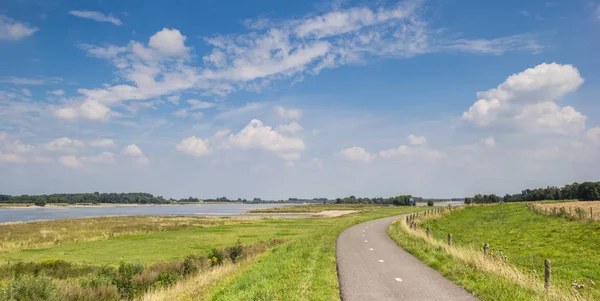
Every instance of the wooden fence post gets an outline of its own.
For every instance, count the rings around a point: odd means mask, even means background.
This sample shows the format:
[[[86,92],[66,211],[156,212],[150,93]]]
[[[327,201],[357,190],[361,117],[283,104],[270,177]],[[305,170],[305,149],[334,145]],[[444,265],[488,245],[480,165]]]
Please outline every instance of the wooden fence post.
[[[409,224],[409,218],[410,217],[406,216],[406,223]]]
[[[569,216],[572,216],[572,207],[569,207]]]
[[[590,207],[590,219],[593,219],[593,209],[594,208]]]
[[[448,245],[451,246],[452,246],[452,237],[453,237],[452,233],[449,233],[448,236]]]
[[[426,229],[426,233],[428,238],[430,238],[430,229],[429,225]]]
[[[484,255],[487,257],[489,254],[489,244],[485,243],[487,244],[484,244]]]
[[[544,263],[545,267],[545,271],[544,275],[545,275],[544,281],[544,285],[545,289],[549,289],[550,285],[551,275],[551,269],[550,260],[546,259],[545,259]]]

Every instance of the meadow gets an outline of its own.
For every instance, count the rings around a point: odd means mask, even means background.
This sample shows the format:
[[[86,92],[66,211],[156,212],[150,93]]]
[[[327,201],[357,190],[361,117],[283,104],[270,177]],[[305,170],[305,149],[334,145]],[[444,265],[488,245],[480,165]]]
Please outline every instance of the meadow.
[[[335,259],[335,242],[338,234],[346,228],[359,222],[408,212],[410,208],[382,206],[360,206],[361,212],[334,218],[244,218],[158,217],[112,217],[6,224],[0,225],[2,246],[0,260],[6,263],[0,267],[0,300],[9,300],[7,296],[24,290],[43,291],[48,287],[48,296],[39,300],[108,300],[128,299],[151,300],[339,300],[339,295]],[[307,205],[303,212],[318,212],[324,210],[321,205]],[[288,207],[276,212],[298,212],[297,207]],[[238,260],[231,259],[236,249],[243,250]],[[329,209],[348,209],[335,206]],[[81,299],[83,295],[92,296],[87,299]]]
[[[437,218],[426,218],[419,222],[419,231],[413,231],[399,223],[394,224],[389,230],[390,235],[403,247],[429,265],[439,270],[445,275],[463,286],[483,300],[598,300],[600,293],[595,285],[600,279],[600,224],[589,220],[573,220],[566,218],[542,215],[528,208],[523,204],[500,204],[502,205],[468,206]],[[543,290],[544,259],[550,259],[552,269],[551,288],[549,292]],[[483,256],[483,247],[486,243],[490,245],[490,254],[488,258]],[[448,247],[446,242],[448,233],[453,233],[453,247]],[[433,239],[428,239],[424,231],[429,226]]]

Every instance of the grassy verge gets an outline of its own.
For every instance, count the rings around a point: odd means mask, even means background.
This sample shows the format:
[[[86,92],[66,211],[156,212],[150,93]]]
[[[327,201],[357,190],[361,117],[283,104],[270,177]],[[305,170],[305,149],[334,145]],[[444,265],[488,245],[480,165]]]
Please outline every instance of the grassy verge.
[[[250,266],[248,270],[228,283],[223,287],[216,287],[211,290],[207,299],[212,300],[339,300],[339,290],[337,276],[335,253],[335,243],[338,236],[343,230],[355,224],[378,218],[401,214],[409,212],[409,208],[399,208],[363,206],[363,213],[328,219],[335,222],[330,225],[310,233],[286,244],[278,247],[260,259],[257,263]],[[334,208],[339,210],[339,206]]]
[[[404,248],[422,260],[479,297],[483,300],[597,300],[599,296],[593,283],[597,282],[600,272],[597,268],[600,258],[598,239],[597,234],[600,229],[597,223],[569,221],[565,219],[545,216],[532,212],[522,204],[505,204],[496,206],[476,206],[464,208],[442,218],[430,219],[420,222],[418,231],[410,230],[401,223],[395,223],[389,230],[391,236]],[[543,262],[546,258],[552,261],[552,287],[548,293],[543,289]],[[487,257],[483,256],[482,248],[484,244],[489,242],[491,254]],[[453,247],[448,247],[446,241],[448,232],[453,234]],[[430,227],[434,239],[427,239],[424,231],[425,227]],[[574,283],[585,285],[573,288]]]

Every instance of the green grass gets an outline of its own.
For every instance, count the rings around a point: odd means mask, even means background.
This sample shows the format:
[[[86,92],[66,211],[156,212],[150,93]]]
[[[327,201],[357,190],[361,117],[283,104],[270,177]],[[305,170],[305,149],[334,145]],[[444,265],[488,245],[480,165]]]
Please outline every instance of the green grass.
[[[260,209],[249,211],[251,213],[315,213],[328,210],[371,210],[374,208],[385,208],[390,206],[379,205],[357,204],[311,204],[307,205],[288,206],[264,209]]]
[[[329,220],[328,225],[321,225],[318,231],[311,231],[286,244],[276,248],[270,253],[260,258],[258,262],[248,267],[246,271],[226,284],[222,284],[214,288],[209,295],[210,300],[340,300],[337,275],[335,253],[335,245],[338,235],[345,229],[355,224],[370,220],[409,212],[410,208],[399,208],[363,206],[365,212],[348,216],[326,219],[314,219],[318,223]]]
[[[552,284],[569,290],[573,281],[591,280],[600,284],[600,223],[571,221],[562,218],[545,216],[532,212],[524,204],[504,204],[495,206],[476,206],[464,208],[440,219],[425,221],[422,227],[430,226],[435,239],[446,240],[448,232],[453,234],[453,244],[461,246],[473,246],[480,249],[485,243],[489,243],[491,251],[506,256],[509,263],[526,273],[539,275],[543,279],[543,259],[550,259],[552,264]],[[393,236],[400,245],[415,253],[418,257],[471,290],[484,294],[487,300],[500,300],[493,292],[498,290],[494,287],[501,283],[499,279],[484,282],[491,287],[488,291],[475,282],[470,284],[469,278],[476,277],[478,273],[472,271],[461,274],[469,269],[438,251],[427,249],[426,243],[417,241],[404,235],[397,234]],[[595,298],[600,298],[598,290],[594,289],[591,293]]]

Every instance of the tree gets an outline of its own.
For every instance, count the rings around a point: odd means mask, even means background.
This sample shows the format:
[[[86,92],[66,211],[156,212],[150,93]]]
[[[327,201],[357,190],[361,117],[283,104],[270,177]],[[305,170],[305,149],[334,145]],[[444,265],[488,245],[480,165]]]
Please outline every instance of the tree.
[[[432,200],[428,200],[427,203],[428,206],[434,206],[434,201]]]

